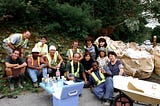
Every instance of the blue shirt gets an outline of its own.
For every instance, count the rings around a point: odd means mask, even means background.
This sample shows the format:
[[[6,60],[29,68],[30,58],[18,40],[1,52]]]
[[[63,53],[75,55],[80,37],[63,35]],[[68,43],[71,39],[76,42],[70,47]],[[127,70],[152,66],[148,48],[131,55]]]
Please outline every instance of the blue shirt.
[[[123,68],[122,62],[119,60],[117,60],[115,64],[111,64],[111,62],[108,63],[108,66],[110,70],[111,71],[113,76],[115,75],[119,75],[120,69],[122,66]]]

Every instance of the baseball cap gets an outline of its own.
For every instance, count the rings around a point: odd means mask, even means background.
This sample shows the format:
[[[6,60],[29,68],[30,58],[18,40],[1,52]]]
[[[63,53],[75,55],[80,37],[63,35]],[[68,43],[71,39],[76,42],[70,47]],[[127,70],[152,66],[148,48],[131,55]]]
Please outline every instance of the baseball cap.
[[[106,52],[106,49],[105,48],[101,48],[100,47],[99,52],[101,51]]]

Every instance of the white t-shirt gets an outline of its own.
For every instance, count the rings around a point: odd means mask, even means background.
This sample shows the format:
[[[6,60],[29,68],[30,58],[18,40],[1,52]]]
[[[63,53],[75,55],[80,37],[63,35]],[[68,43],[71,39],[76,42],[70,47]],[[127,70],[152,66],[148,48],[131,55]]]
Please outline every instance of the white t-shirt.
[[[22,38],[22,34],[18,33],[16,33],[9,36],[9,37],[3,40],[3,42],[8,44],[10,42],[14,45],[19,45],[20,42],[22,42],[20,45],[24,48],[28,47],[27,46],[28,41],[24,41]],[[25,43],[24,44],[24,42],[25,42]]]
[[[103,58],[99,57],[98,56],[97,60],[99,64],[99,67],[103,67],[103,68],[107,67],[107,66],[109,62],[109,60],[107,56]]]

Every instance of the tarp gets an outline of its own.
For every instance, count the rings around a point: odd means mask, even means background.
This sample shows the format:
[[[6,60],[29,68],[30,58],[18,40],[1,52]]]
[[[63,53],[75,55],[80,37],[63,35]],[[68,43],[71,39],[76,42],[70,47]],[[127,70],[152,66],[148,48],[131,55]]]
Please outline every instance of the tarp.
[[[155,70],[154,70],[156,74],[160,76],[160,47],[157,47],[153,48],[150,52],[153,56],[154,54],[154,60]]]
[[[148,52],[144,51],[136,51],[132,49],[127,49],[123,56],[122,55],[121,59],[124,65],[124,69],[127,75],[130,75],[136,77],[140,79],[145,79],[150,77],[152,73],[154,68],[154,64],[152,54],[151,56]]]
[[[106,39],[106,41],[108,45],[108,50],[112,50],[112,51],[116,52],[117,55],[119,59],[121,59],[124,65],[124,67],[125,71],[128,76],[132,76],[136,77],[140,79],[145,79],[150,77],[153,71],[154,67],[153,55],[152,55],[148,52],[147,52],[145,47],[143,47],[139,46],[136,42],[125,43],[121,41],[114,41],[108,37],[106,36],[101,36],[97,38],[94,43],[97,45],[98,45],[98,41],[101,37],[102,38]],[[160,63],[159,61],[157,64],[159,64],[156,68],[159,69],[160,69]],[[159,57],[157,60],[159,59],[160,62],[160,60],[160,55]]]

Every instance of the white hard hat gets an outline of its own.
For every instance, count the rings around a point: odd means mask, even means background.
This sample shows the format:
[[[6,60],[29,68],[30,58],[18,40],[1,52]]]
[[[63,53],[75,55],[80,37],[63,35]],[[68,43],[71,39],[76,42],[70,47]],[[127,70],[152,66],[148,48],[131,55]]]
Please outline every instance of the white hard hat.
[[[52,45],[49,47],[49,50],[56,50],[56,47]]]
[[[32,50],[32,54],[34,52],[38,52],[39,53],[40,52],[38,48],[34,47]]]

